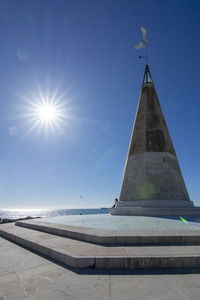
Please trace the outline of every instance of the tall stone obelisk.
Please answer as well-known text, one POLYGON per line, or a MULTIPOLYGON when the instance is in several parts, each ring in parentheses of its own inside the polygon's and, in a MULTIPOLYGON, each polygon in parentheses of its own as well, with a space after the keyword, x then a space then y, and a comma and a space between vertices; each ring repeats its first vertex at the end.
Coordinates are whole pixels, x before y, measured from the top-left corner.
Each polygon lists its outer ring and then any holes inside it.
POLYGON ((146 65, 139 103, 129 147, 124 173, 121 191, 119 200, 114 207, 109 210, 112 215, 146 215, 150 216, 184 215, 200 215, 200 208, 195 208, 193 202, 190 200, 179 165, 178 161, 169 132, 164 118, 149 69, 148 65, 146 65))

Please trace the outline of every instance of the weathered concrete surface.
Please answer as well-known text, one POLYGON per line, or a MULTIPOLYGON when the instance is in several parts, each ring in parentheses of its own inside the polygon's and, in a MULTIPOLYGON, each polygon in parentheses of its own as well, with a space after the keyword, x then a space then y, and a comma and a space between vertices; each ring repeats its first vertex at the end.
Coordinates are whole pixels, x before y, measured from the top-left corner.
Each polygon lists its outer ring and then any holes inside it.
POLYGON ((188 208, 169 208, 171 209, 166 208, 162 208, 158 207, 159 208, 135 207, 131 207, 125 206, 124 208, 121 204, 120 207, 118 207, 110 208, 109 210, 111 215, 121 215, 126 216, 124 215, 131 216, 153 216, 151 217, 160 216, 185 216, 183 217, 190 216, 200 216, 200 207, 188 208))
POLYGON ((180 274, 176 274, 173 270, 170 274, 166 269, 164 272, 143 272, 116 270, 90 270, 74 271, 52 262, 10 242, 0 237, 0 299, 5 300, 25 300, 23 299, 33 300, 37 299, 44 300, 70 300, 74 299, 81 300, 131 300, 135 299, 140 300, 200 300, 200 273, 190 273, 187 270, 180 274))
POLYGON ((104 268, 113 269, 161 269, 200 268, 200 245, 174 246, 127 246, 115 246, 105 247, 100 245, 96 245, 84 242, 58 236, 30 229, 14 226, 14 224, 9 224, 5 225, 1 225, 0 232, 1 236, 6 238, 23 246, 58 262, 73 268, 93 268, 100 269, 104 268))
POLYGON ((149 232, 145 231, 135 231, 131 230, 127 231, 117 230, 106 230, 83 227, 73 226, 44 222, 38 222, 36 219, 31 221, 17 221, 15 225, 40 231, 81 241, 103 245, 135 245, 146 245, 150 244, 159 245, 177 245, 175 244, 184 245, 189 245, 200 244, 200 230, 180 231, 176 230, 176 231, 169 230, 161 231, 153 231, 149 232))
POLYGON ((162 112, 155 88, 153 83, 147 83, 142 86, 141 94, 140 97, 137 111, 131 140, 128 154, 130 155, 147 152, 167 152, 176 155, 165 120, 164 116, 162 112))
POLYGON ((123 201, 129 201, 130 205, 128 206, 155 207, 194 207, 193 202, 189 200, 189 196, 188 196, 178 163, 176 156, 170 153, 164 152, 147 152, 133 155, 130 155, 127 162, 119 204, 123 205, 123 201), (136 202, 141 201, 140 204, 134 204, 135 200, 136 202), (155 204, 151 204, 153 200, 155 204))
POLYGON ((154 86, 151 82, 147 84, 143 85, 130 144, 125 169, 120 197, 119 201, 150 200, 157 200, 160 207, 162 207, 162 200, 176 200, 185 201, 180 206, 184 207, 184 204, 188 201, 190 206, 194 206, 190 200, 181 172, 176 155, 168 130, 159 102, 154 86))
POLYGON ((119 201, 116 206, 110 209, 110 213, 114 215, 138 215, 153 216, 182 215, 200 215, 200 208, 195 210, 193 202, 190 199, 188 194, 178 161, 159 101, 155 89, 154 84, 152 82, 143 84, 130 143, 125 166, 120 196, 119 201), (192 208, 188 210, 180 210, 183 208, 192 208), (171 212, 166 210, 171 208, 171 212))

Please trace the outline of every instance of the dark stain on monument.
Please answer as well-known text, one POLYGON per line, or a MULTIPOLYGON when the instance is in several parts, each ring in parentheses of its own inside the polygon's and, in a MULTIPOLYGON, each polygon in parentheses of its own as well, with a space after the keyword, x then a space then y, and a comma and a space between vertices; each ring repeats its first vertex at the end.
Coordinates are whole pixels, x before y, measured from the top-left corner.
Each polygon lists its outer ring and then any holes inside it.
POLYGON ((164 136, 162 131, 158 129, 154 130, 146 131, 146 151, 149 152, 165 152, 165 148, 166 144, 164 136))

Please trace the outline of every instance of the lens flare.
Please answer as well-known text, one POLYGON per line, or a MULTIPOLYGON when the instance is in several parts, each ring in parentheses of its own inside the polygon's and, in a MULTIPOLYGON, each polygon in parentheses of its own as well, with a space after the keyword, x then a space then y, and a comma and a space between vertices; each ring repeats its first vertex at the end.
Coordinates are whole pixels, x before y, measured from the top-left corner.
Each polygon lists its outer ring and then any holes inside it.
POLYGON ((180 216, 179 218, 185 223, 188 223, 188 221, 184 219, 184 218, 180 216))

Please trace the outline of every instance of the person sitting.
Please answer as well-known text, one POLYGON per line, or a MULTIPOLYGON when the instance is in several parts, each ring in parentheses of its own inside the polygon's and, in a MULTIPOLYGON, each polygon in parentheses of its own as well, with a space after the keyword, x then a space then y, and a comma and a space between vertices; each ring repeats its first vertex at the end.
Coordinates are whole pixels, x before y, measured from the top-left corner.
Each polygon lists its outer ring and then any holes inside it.
POLYGON ((118 202, 118 199, 116 197, 114 207, 116 207, 118 202))

